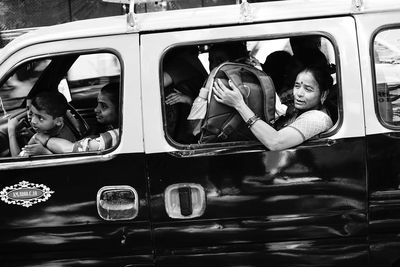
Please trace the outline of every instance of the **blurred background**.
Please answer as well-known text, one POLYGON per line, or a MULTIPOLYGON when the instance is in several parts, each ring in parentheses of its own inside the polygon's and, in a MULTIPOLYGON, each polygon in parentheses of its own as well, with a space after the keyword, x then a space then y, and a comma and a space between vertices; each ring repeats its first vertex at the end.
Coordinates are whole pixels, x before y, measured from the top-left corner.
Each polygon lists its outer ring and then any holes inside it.
MULTIPOLYGON (((123 3, 128 3, 130 0, 0 0, 0 48, 16 37, 35 28, 79 20, 125 14, 129 6, 123 3)), ((165 11, 178 9, 195 8, 210 6, 238 4, 241 0, 136 0, 136 5, 135 9, 137 13, 165 11)), ((266 2, 272 0, 248 0, 249 3, 260 2, 266 2)))

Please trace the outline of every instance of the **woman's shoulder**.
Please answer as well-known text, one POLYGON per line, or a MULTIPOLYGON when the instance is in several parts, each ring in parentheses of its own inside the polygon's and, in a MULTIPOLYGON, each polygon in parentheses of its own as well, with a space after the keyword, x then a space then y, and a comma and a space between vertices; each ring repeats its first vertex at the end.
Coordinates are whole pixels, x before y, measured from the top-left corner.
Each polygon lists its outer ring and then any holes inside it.
POLYGON ((310 110, 303 113, 296 118, 294 122, 287 126, 295 129, 300 132, 302 136, 304 141, 309 139, 317 135, 330 129, 333 125, 332 121, 328 114, 321 110, 310 110))
POLYGON ((319 128, 322 130, 320 131, 325 131, 329 129, 333 126, 333 122, 329 115, 323 110, 310 110, 303 113, 297 117, 293 123, 295 124, 295 125, 300 123, 302 124, 306 124, 313 127, 319 128))
POLYGON ((307 118, 315 120, 321 120, 325 121, 330 122, 331 125, 332 123, 332 121, 330 117, 326 111, 327 110, 321 109, 323 110, 310 110, 303 113, 298 117, 298 119, 307 117, 307 118))

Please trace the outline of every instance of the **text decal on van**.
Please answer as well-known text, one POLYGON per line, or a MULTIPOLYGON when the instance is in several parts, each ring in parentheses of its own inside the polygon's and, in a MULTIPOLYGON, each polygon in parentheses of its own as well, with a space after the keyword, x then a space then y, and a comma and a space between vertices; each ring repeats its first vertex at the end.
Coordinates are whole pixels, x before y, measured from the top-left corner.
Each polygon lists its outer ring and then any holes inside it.
POLYGON ((8 186, 3 189, 0 193, 1 200, 8 204, 20 205, 25 207, 29 207, 37 203, 47 201, 51 196, 55 192, 50 190, 50 188, 42 184, 36 184, 25 181, 21 181, 21 182, 12 186, 8 186))

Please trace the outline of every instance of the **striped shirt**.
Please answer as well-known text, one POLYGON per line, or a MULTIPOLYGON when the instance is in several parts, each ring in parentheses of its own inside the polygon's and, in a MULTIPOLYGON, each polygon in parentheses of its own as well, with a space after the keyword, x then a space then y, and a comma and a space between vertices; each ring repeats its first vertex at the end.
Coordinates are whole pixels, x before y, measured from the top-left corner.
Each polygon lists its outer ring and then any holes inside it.
POLYGON ((99 151, 103 150, 108 149, 115 146, 119 140, 119 129, 113 129, 106 132, 102 133, 97 137, 94 138, 90 137, 85 138, 78 141, 74 143, 73 152, 99 151))

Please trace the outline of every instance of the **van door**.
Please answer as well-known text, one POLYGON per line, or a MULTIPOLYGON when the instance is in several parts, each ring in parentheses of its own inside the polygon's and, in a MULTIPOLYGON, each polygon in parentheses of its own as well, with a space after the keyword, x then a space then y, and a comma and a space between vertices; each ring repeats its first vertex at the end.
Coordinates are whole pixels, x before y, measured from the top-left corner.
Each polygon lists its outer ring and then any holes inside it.
POLYGON ((81 123, 81 127, 71 128, 73 133, 82 134, 78 139, 88 135, 97 127, 94 111, 99 90, 108 83, 116 82, 120 84, 120 98, 115 100, 120 103, 119 139, 109 150, 96 152, 83 152, 25 157, 11 157, 7 145, 3 146, 0 161, 0 207, 1 263, 6 266, 151 266, 153 259, 150 237, 142 128, 142 120, 140 96, 139 40, 138 34, 70 39, 32 44, 15 51, 0 67, 2 97, 1 144, 7 144, 7 117, 25 117, 25 100, 44 89, 61 91, 69 102, 69 112, 72 117, 64 116, 64 123, 81 123))
MULTIPOLYGON (((399 66, 400 48, 398 41, 400 37, 400 31, 399 8, 397 11, 381 13, 369 13, 356 16, 360 50, 366 123, 367 137, 368 161, 369 207, 370 214, 369 218, 371 260, 372 266, 399 266, 400 258, 397 252, 400 248, 399 241, 400 200, 399 161, 400 141, 399 106, 400 64, 399 66)), ((395 11, 394 6, 390 5, 395 11)))
POLYGON ((157 266, 264 266, 267 262, 272 266, 344 266, 364 266, 368 265, 365 146, 362 99, 355 26, 354 20, 349 17, 330 18, 231 26, 142 34, 141 67, 147 73, 143 77, 143 88, 145 149, 148 162, 152 218, 156 259, 157 266), (223 143, 203 146, 197 144, 183 145, 172 140, 166 132, 167 119, 163 120, 165 96, 160 85, 163 55, 171 47, 190 44, 199 45, 228 41, 267 40, 314 34, 324 36, 334 44, 339 92, 339 118, 332 132, 319 140, 309 141, 295 148, 274 152, 269 151, 258 143, 223 143))

